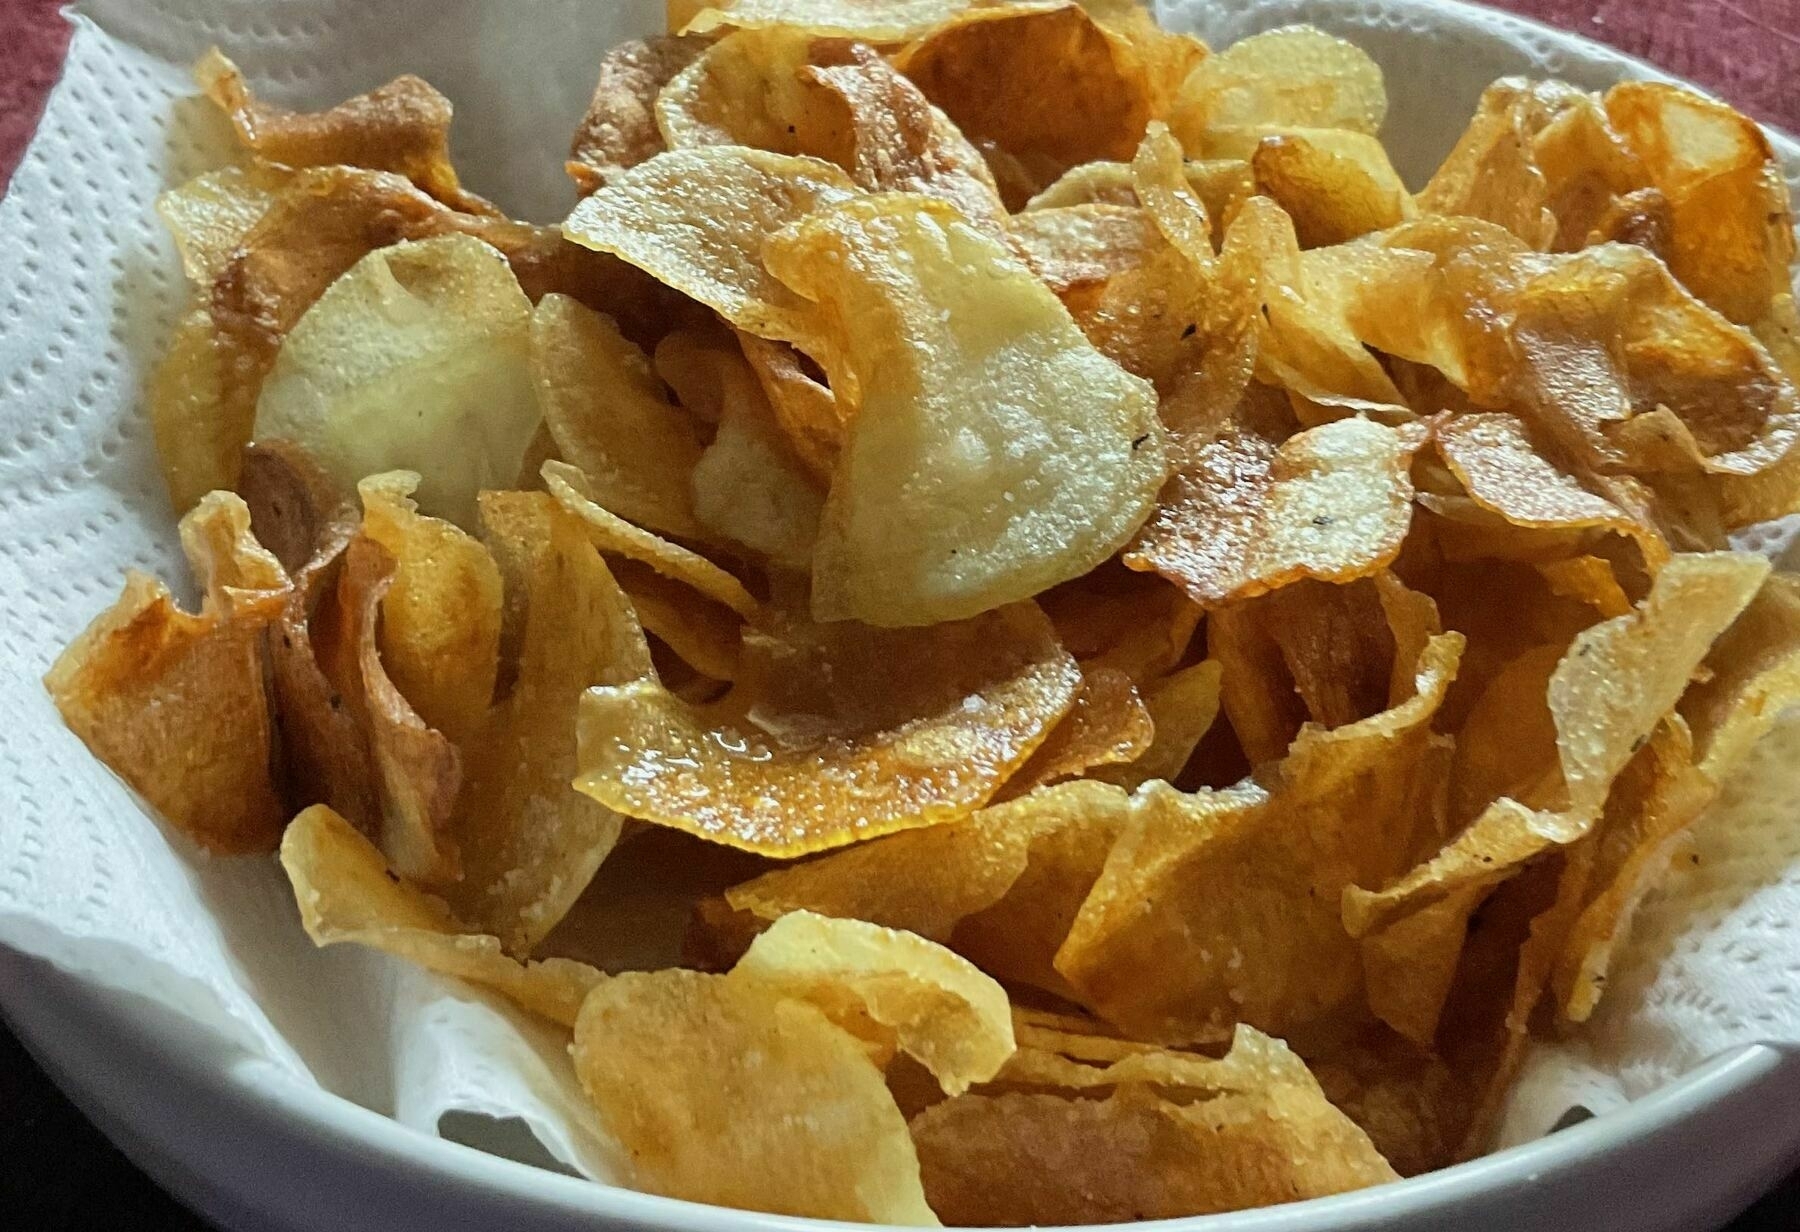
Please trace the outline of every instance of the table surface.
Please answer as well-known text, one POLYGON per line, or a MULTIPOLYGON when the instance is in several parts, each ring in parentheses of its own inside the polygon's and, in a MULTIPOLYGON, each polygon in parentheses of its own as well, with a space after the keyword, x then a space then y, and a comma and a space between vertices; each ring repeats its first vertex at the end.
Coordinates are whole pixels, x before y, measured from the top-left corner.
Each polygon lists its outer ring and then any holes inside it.
MULTIPOLYGON (((9 1033, 0 1028, 0 1208, 9 1226, 54 1232, 107 1228, 112 1232, 158 1229, 182 1232, 206 1227, 159 1191, 65 1101, 9 1033)), ((1611 44, 1709 88, 1755 117, 1800 134, 1800 0, 1498 0, 1498 5, 1611 44)), ((61 0, 0 0, 0 193, 37 123, 46 94, 56 81, 67 40, 67 25, 56 15, 61 0)), ((1733 1224, 1729 1232, 1772 1232, 1800 1227, 1800 1178, 1798 1174, 1733 1224)))

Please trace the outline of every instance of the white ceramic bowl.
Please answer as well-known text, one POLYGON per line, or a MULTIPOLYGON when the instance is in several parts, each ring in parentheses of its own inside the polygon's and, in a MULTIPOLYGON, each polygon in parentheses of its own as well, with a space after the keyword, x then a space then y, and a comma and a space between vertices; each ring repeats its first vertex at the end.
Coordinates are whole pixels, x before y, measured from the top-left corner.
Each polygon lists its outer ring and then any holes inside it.
MULTIPOLYGON (((297 1080, 150 1001, 93 986, 0 945, 0 1004, 14 1029, 66 1092, 132 1159, 176 1195, 231 1232, 398 1232, 473 1229, 548 1232, 599 1227, 801 1232, 836 1225, 711 1208, 600 1186, 419 1133, 297 1080)), ((1716 1059, 1663 1090, 1619 1111, 1483 1159, 1375 1190, 1265 1210, 1159 1224, 1202 1232, 1492 1232, 1563 1228, 1594 1232, 1693 1232, 1719 1226, 1800 1160, 1800 1054, 1754 1044, 1716 1059)), ((1413 66, 1389 78, 1395 163, 1415 186, 1461 130, 1473 101, 1467 84, 1514 72, 1554 73, 1591 88, 1658 71, 1562 32, 1457 4, 1418 0, 1213 0, 1196 19, 1215 44, 1305 17, 1353 38, 1383 61, 1413 66), (1420 55, 1420 40, 1444 47, 1444 55, 1420 55)))

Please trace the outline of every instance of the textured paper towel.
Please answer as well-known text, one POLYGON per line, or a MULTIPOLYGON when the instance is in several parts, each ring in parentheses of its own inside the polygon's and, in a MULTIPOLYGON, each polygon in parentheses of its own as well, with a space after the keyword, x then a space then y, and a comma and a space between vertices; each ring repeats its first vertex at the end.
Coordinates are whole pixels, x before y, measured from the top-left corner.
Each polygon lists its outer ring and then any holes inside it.
MULTIPOLYGON (((37 679, 64 642, 112 598, 127 565, 176 578, 182 569, 137 395, 186 291, 150 203, 164 185, 224 160, 223 126, 190 96, 186 66, 210 42, 221 44, 274 101, 320 106, 409 70, 430 79, 459 106, 452 147, 470 185, 524 218, 556 220, 572 200, 559 164, 605 46, 658 23, 657 0, 490 0, 90 0, 79 5, 67 67, 0 214, 0 534, 0 883, 0 940, 105 985, 154 997, 231 1040, 295 1083, 322 1088, 429 1132, 467 1123, 449 1112, 520 1118, 564 1167, 606 1178, 613 1148, 577 1093, 559 1037, 485 997, 353 947, 317 952, 306 940, 273 860, 210 861, 161 829, 61 726, 37 679)), ((1575 1101, 1598 1107, 1638 1094, 1738 1041, 1800 1038, 1793 996, 1800 937, 1783 923, 1800 915, 1797 830, 1751 823, 1800 808, 1800 779, 1788 779, 1705 826, 1702 868, 1652 902, 1593 1033, 1579 1044, 1539 1051, 1513 1129, 1530 1134, 1575 1101)), ((1454 139, 1485 82, 1505 72, 1558 73, 1589 87, 1653 72, 1606 51, 1492 12, 1405 3, 1216 0, 1161 5, 1167 19, 1221 43, 1290 20, 1311 19, 1358 39, 1389 69, 1396 162, 1416 185, 1454 139)))

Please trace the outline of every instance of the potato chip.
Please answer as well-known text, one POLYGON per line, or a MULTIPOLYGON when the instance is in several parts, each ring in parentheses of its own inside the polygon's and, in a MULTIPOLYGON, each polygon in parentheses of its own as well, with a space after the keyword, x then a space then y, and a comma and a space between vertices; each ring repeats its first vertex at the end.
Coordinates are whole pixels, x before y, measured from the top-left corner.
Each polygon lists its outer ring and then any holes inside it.
POLYGON ((735 327, 760 336, 796 341, 811 336, 803 301, 763 266, 764 243, 773 233, 820 207, 850 198, 857 190, 842 169, 821 160, 731 146, 710 146, 666 152, 634 167, 585 199, 563 223, 563 234, 575 244, 616 255, 719 313, 735 327))
POLYGON ((588 965, 557 957, 525 964, 503 953, 497 938, 468 931, 441 902, 393 875, 375 847, 345 820, 323 805, 306 809, 289 824, 281 843, 281 861, 292 884, 307 934, 320 946, 348 942, 369 946, 500 993, 522 1007, 564 1026, 573 1027, 585 996, 605 978, 588 965))
MULTIPOLYGON (((1089 204, 1141 205, 1132 182, 1130 163, 1102 160, 1075 166, 1027 202, 1024 212, 1089 204)), ((1243 202, 1256 192, 1252 173, 1247 163, 1237 159, 1185 160, 1183 172, 1191 190, 1203 205, 1215 228, 1215 239, 1222 238, 1222 229, 1243 202)))
POLYGON ((590 544, 579 521, 543 493, 484 493, 481 508, 486 539, 524 612, 516 675, 509 695, 493 707, 465 748, 465 784, 450 826, 462 853, 463 877, 442 892, 460 918, 500 938, 510 954, 527 954, 567 912, 619 838, 621 819, 570 786, 576 767, 575 712, 585 689, 647 677, 651 666, 641 630, 627 600, 590 544))
POLYGON ((1074 777, 1085 777, 1090 770, 1132 762, 1149 749, 1153 736, 1152 719, 1129 676, 1115 668, 1101 667, 1083 673, 1083 681, 1069 712, 1007 783, 1002 794, 1010 799, 1041 786, 1074 777))
POLYGON ((824 499, 822 489, 789 445, 753 371, 733 348, 721 374, 723 382, 720 420, 712 442, 705 448, 691 473, 692 502, 697 520, 718 538, 745 546, 772 563, 804 573, 810 566, 824 499))
POLYGON ((1111 554, 1143 518, 1164 470, 1153 390, 1119 369, 1087 343, 1054 296, 995 241, 919 198, 893 194, 823 209, 772 244, 765 255, 778 275, 816 304, 832 339, 820 357, 838 400, 854 409, 814 550, 814 617, 893 625, 926 624, 987 611, 1084 572, 1111 554))
POLYGON ((171 824, 206 849, 222 853, 268 851, 277 843, 285 817, 273 777, 273 731, 264 669, 268 628, 281 612, 291 584, 280 564, 251 534, 249 511, 238 496, 220 491, 204 498, 180 523, 182 546, 205 591, 200 613, 182 612, 164 584, 131 572, 119 601, 100 615, 61 653, 43 680, 69 729, 171 824))
POLYGON ((267 161, 297 168, 342 165, 398 173, 413 181, 420 189, 454 209, 472 213, 498 214, 490 204, 461 188, 449 156, 448 135, 452 109, 450 101, 417 76, 403 75, 383 86, 318 113, 289 112, 258 101, 235 65, 214 46, 195 64, 195 78, 209 98, 225 112, 242 144, 267 161))
MULTIPOLYGON (((1468 128, 1416 199, 1424 213, 1477 217, 1501 226, 1534 249, 1549 249, 1558 236, 1559 220, 1550 205, 1550 186, 1536 156, 1535 139, 1562 112, 1577 108, 1586 97, 1580 91, 1557 82, 1533 82, 1518 78, 1503 78, 1484 90, 1468 128)), ((1580 247, 1587 237, 1584 230, 1570 247, 1580 247)))
POLYGON ((1424 441, 1423 431, 1390 428, 1360 417, 1319 426, 1276 443, 1247 425, 1228 430, 1216 440, 1176 445, 1176 467, 1153 515, 1124 556, 1130 567, 1155 571, 1182 586, 1194 601, 1209 607, 1272 590, 1304 577, 1339 583, 1376 572, 1396 558, 1409 525, 1413 492, 1409 471, 1411 457, 1424 441))
POLYGON ((1739 552, 1676 555, 1658 575, 1650 593, 1633 613, 1597 624, 1577 635, 1549 678, 1547 698, 1554 721, 1563 792, 1552 807, 1538 808, 1506 796, 1495 800, 1437 854, 1396 881, 1372 892, 1363 881, 1344 895, 1344 923, 1356 936, 1471 884, 1495 884, 1544 851, 1576 842, 1589 833, 1618 773, 1681 696, 1711 645, 1751 600, 1769 570, 1765 560, 1739 552))
POLYGON ((645 632, 654 635, 690 667, 713 680, 730 681, 737 677, 742 618, 721 604, 696 598, 691 588, 656 571, 649 563, 617 556, 607 563, 620 587, 625 591, 645 632))
POLYGON ((1034 273, 1058 294, 1100 282, 1141 265, 1160 243, 1160 235, 1148 213, 1134 206, 1083 204, 1074 206, 1035 209, 1019 214, 1010 221, 1008 235, 1034 273))
MULTIPOLYGON (((1412 201, 1380 142, 1368 134, 1349 130, 1292 127, 1250 130, 1254 145, 1248 154, 1258 190, 1272 197, 1291 216, 1301 247, 1312 248, 1338 244, 1397 224, 1412 212, 1412 201)), ((1228 155, 1235 154, 1235 140, 1215 131, 1210 144, 1228 155)))
POLYGON ((1172 673, 1145 688, 1142 702, 1151 719, 1153 732, 1150 745, 1124 764, 1095 767, 1088 776, 1131 789, 1156 778, 1173 784, 1191 759, 1203 738, 1212 726, 1219 712, 1222 669, 1218 661, 1209 659, 1172 673))
POLYGON ((697 553, 635 526, 598 504, 591 485, 579 470, 561 461, 545 462, 542 473, 546 487, 563 508, 581 520, 591 541, 600 551, 642 561, 667 577, 687 585, 701 595, 754 622, 762 617, 762 607, 737 578, 697 553))
MULTIPOLYGON (((1075 1098, 1074 1091, 965 1095, 924 1111, 911 1123, 928 1197, 938 1214, 956 1225, 1096 1224, 1236 1210, 1349 1190, 1394 1179, 1394 1174, 1360 1130, 1328 1103, 1302 1063, 1278 1042, 1240 1027, 1231 1052, 1223 1061, 1184 1060, 1177 1071, 1191 1083, 1176 1100, 1153 1086, 1099 1069, 1087 1081, 1114 1089, 1103 1098, 1075 1098)), ((1140 1068, 1143 1060, 1171 1054, 1148 1054, 1116 1064, 1111 1070, 1140 1068)), ((1072 1077, 1085 1066, 1056 1067, 1072 1077)))
POLYGON ((1207 129, 1256 125, 1302 126, 1375 135, 1388 110, 1381 68, 1359 47, 1303 24, 1255 34, 1201 60, 1181 86, 1170 117, 1171 126, 1191 154, 1205 152, 1207 129))
POLYGON ((773 644, 767 637, 745 644, 746 661, 754 650, 770 667, 744 662, 745 678, 759 680, 747 718, 742 702, 716 714, 687 706, 653 680, 590 690, 582 704, 580 789, 619 812, 745 849, 776 856, 805 854, 896 830, 956 820, 983 804, 1038 745, 1071 705, 1079 682, 1079 670, 1055 642, 1047 620, 1027 605, 928 630, 888 632, 848 625, 797 631, 794 640, 773 644), (833 714, 832 699, 867 698, 867 702, 833 714))
POLYGON ((1240 1020, 1277 1032, 1300 1027, 1339 1007, 1359 989, 1355 948, 1338 918, 1337 897, 1374 868, 1403 869, 1438 832, 1437 803, 1448 761, 1448 742, 1431 732, 1431 719, 1455 673, 1463 639, 1445 633, 1429 640, 1417 667, 1413 695, 1378 715, 1334 730, 1305 728, 1283 760, 1234 788, 1185 794, 1152 780, 1133 796, 1132 816, 1057 957, 1056 966, 1078 990, 1082 1002, 1139 1038, 1175 1041, 1198 1039, 1240 1020), (1246 921, 1275 918, 1288 921, 1281 930, 1260 929, 1246 921))
POLYGON ((565 296, 551 293, 540 300, 530 319, 531 372, 545 421, 556 443, 557 457, 585 473, 600 506, 652 531, 693 538, 703 533, 691 507, 690 478, 702 452, 692 419, 670 400, 642 351, 622 336, 615 321, 565 296))
POLYGON ((704 40, 662 36, 620 42, 601 58, 596 85, 586 112, 572 140, 565 170, 583 194, 591 193, 622 172, 662 152, 667 146, 656 122, 655 105, 661 90, 707 49, 704 40))
POLYGON ((920 936, 860 921, 798 911, 783 916, 757 937, 731 971, 731 978, 754 981, 814 1004, 852 1034, 865 1035, 871 1022, 879 1034, 890 1034, 898 1048, 927 1066, 947 1094, 957 1095, 973 1084, 993 1078, 1014 1049, 1010 1007, 1002 987, 965 960, 920 936))
POLYGON ((656 99, 656 122, 670 150, 708 146, 749 147, 786 155, 807 155, 849 170, 854 159, 854 122, 842 97, 822 90, 802 72, 813 64, 815 41, 809 32, 792 26, 780 25, 729 31, 669 82, 656 99))
POLYGON ((1679 712, 1692 728, 1699 768, 1716 783, 1722 783, 1792 701, 1800 681, 1800 584, 1791 573, 1771 573, 1756 596, 1712 646, 1701 674, 1679 703, 1679 712))
POLYGON ((799 352, 785 343, 763 339, 741 331, 736 335, 744 356, 756 374, 776 420, 794 454, 819 481, 828 482, 835 467, 845 432, 844 413, 831 389, 808 373, 799 352))
POLYGON ((196 177, 158 195, 155 207, 177 245, 187 277, 198 290, 208 292, 234 252, 293 180, 285 169, 262 164, 229 166, 196 177))
POLYGON ((263 385, 257 403, 256 434, 293 439, 308 448, 325 468, 347 485, 379 471, 416 467, 424 477, 416 498, 425 513, 472 526, 476 491, 512 482, 540 417, 529 374, 531 307, 499 252, 475 239, 452 235, 396 245, 370 253, 330 286, 289 332, 263 385))
MULTIPOLYGON (((682 14, 685 20, 670 20, 671 27, 682 33, 707 33, 723 28, 755 29, 782 26, 798 26, 816 35, 859 39, 875 43, 895 43, 918 37, 969 8, 985 6, 989 0, 905 0, 723 0, 717 3, 695 5, 696 12, 682 14)), ((1049 8, 1061 5, 1067 0, 1004 0, 1007 8, 1049 8)))
POLYGON ((496 678, 501 619, 501 579, 492 559, 476 540, 449 523, 419 515, 410 497, 420 479, 414 472, 393 472, 364 479, 358 486, 365 507, 361 532, 395 557, 395 576, 381 604, 380 654, 388 676, 425 723, 459 744, 470 735, 490 704, 496 678))
POLYGON ((912 1225, 936 1224, 920 1186, 918 1163, 906 1125, 878 1070, 856 1038, 831 1022, 817 1007, 757 981, 678 970, 622 974, 599 983, 583 1005, 575 1030, 574 1058, 578 1078, 629 1157, 629 1179, 636 1188, 695 1201, 773 1213, 912 1225))
POLYGON ((940 25, 898 53, 895 64, 994 163, 1016 168, 1020 178, 999 175, 1008 208, 1015 208, 1073 166, 1097 160, 1129 159, 1152 115, 1155 89, 1145 63, 1129 42, 1108 31, 1080 6, 1003 5, 973 7, 940 25))
POLYGON ((1487 895, 1488 886, 1469 886, 1361 938, 1360 951, 1368 1008, 1379 1019, 1422 1049, 1431 1050, 1442 1011, 1455 979, 1470 918, 1487 895))

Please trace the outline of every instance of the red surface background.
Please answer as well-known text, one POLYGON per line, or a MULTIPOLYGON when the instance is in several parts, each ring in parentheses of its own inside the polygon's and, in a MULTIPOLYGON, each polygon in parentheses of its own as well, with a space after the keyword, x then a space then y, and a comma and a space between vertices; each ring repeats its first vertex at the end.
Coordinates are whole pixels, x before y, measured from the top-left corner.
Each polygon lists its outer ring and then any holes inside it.
MULTIPOLYGON (((1613 45, 1705 86, 1755 117, 1800 133, 1800 0, 1496 0, 1496 5, 1613 45)), ((45 95, 54 83, 68 40, 68 27, 58 14, 60 0, 0 0, 0 188, 2 192, 40 116, 45 95)))

